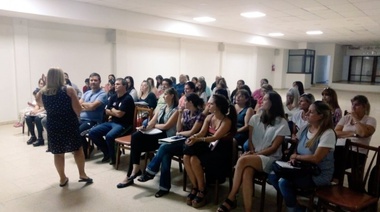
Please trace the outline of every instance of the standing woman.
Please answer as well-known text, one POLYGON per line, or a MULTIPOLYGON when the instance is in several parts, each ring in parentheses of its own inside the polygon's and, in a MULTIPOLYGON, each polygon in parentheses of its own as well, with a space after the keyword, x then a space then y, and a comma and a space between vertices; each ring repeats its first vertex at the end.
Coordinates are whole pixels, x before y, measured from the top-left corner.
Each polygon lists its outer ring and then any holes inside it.
POLYGON ((143 101, 147 103, 149 107, 155 109, 157 105, 157 100, 155 95, 151 90, 152 87, 148 81, 144 80, 141 84, 140 89, 141 94, 138 100, 139 101, 143 101))
POLYGON ((79 173, 79 182, 93 183, 93 180, 87 176, 84 169, 85 165, 85 159, 79 132, 79 123, 78 118, 81 112, 81 108, 75 89, 70 86, 65 85, 64 74, 62 70, 58 68, 52 68, 48 70, 47 79, 47 84, 37 95, 37 100, 39 104, 43 104, 47 112, 47 131, 49 144, 49 148, 54 155, 54 163, 60 177, 60 182, 59 184, 61 187, 66 186, 69 180, 65 174, 65 159, 64 154, 67 152, 73 152, 79 173))
POLYGON ((252 211, 253 181, 255 172, 261 172, 270 173, 272 170, 272 163, 282 157, 281 146, 284 140, 285 136, 290 135, 288 124, 284 117, 284 113, 281 96, 277 93, 273 91, 270 91, 263 96, 262 113, 254 115, 249 122, 249 151, 244 153, 239 159, 235 167, 235 171, 233 181, 233 186, 226 200, 216 211, 229 211, 236 206, 236 195, 239 191, 240 186, 242 185, 242 191, 245 211, 252 211))
POLYGON ((297 134, 298 141, 298 145, 295 153, 290 156, 290 163, 295 164, 296 161, 305 162, 317 165, 321 174, 315 175, 312 173, 304 173, 299 176, 295 176, 291 178, 281 178, 274 175, 274 178, 272 184, 283 196, 287 207, 287 211, 291 212, 296 211, 305 211, 297 203, 297 189, 309 189, 318 186, 325 186, 330 185, 334 170, 334 151, 336 138, 331 120, 331 114, 330 107, 325 103, 321 101, 317 101, 310 105, 310 106, 306 116, 308 124, 301 129, 297 134))
POLYGON ((140 167, 140 161, 141 153, 143 152, 156 150, 159 147, 158 140, 164 138, 174 136, 176 132, 176 124, 178 117, 178 112, 177 108, 178 104, 178 97, 177 93, 174 88, 170 88, 165 90, 164 97, 165 105, 160 109, 148 123, 146 127, 143 126, 138 129, 138 131, 132 134, 131 143, 130 160, 129 169, 126 178, 122 182, 117 185, 117 188, 123 188, 134 184, 134 179, 138 176, 142 174, 140 167), (154 128, 161 130, 163 132, 156 134, 145 134, 144 131, 150 130, 154 128))
POLYGON ((214 94, 211 98, 208 104, 208 109, 211 114, 207 116, 199 133, 193 135, 185 142, 184 155, 184 162, 185 168, 193 187, 187 198, 187 204, 196 208, 204 206, 206 204, 204 175, 205 171, 209 174, 216 175, 212 177, 225 177, 226 173, 231 169, 232 147, 232 138, 236 132, 236 112, 233 106, 229 104, 228 98, 218 94, 214 94))
POLYGON ((321 94, 322 94, 322 100, 329 105, 332 111, 332 116, 333 126, 335 127, 339 121, 342 117, 342 111, 338 103, 338 98, 336 93, 334 89, 328 87, 324 89, 321 94))

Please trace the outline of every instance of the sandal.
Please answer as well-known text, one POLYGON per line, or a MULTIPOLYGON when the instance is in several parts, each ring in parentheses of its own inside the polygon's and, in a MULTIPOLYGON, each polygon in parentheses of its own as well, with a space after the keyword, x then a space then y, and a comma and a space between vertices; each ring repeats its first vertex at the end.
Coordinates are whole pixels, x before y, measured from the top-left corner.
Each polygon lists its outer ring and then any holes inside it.
POLYGON ((217 212, 227 212, 231 211, 231 210, 236 208, 237 204, 236 206, 236 200, 234 201, 229 200, 231 199, 226 198, 226 200, 218 207, 217 212))
POLYGON ((186 203, 188 204, 186 205, 192 206, 192 202, 196 196, 197 192, 198 194, 198 189, 196 188, 192 188, 192 189, 190 193, 187 197, 186 203))
POLYGON ((192 206, 195 208, 204 207, 202 206, 206 205, 206 199, 205 192, 206 194, 205 190, 201 191, 200 189, 192 202, 192 206))

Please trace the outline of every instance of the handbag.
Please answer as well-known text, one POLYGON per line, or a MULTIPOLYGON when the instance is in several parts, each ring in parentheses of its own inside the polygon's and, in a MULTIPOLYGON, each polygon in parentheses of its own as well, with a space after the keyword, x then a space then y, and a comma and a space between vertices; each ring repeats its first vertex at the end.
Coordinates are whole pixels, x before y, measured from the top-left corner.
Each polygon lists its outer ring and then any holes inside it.
POLYGON ((321 172, 320 168, 316 165, 308 162, 299 161, 295 161, 293 165, 287 162, 281 161, 277 161, 272 164, 272 168, 278 177, 288 179, 292 179, 297 178, 301 176, 303 177, 306 176, 318 176, 321 172))

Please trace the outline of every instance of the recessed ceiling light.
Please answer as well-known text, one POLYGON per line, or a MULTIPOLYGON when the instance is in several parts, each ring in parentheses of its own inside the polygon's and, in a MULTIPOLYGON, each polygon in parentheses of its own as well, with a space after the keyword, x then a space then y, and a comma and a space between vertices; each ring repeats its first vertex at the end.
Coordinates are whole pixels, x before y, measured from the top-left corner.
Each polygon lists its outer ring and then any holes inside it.
POLYGON ((318 30, 314 31, 307 31, 306 34, 311 35, 318 35, 323 34, 323 32, 318 30))
POLYGON ((283 33, 277 33, 279 32, 275 33, 270 33, 267 35, 275 37, 281 36, 285 36, 284 35, 283 33))
POLYGON ((216 20, 215 18, 205 16, 203 17, 198 17, 192 19, 199 22, 212 22, 216 20))
POLYGON ((240 15, 247 18, 254 18, 263 17, 267 15, 261 12, 256 11, 254 12, 249 12, 241 13, 240 15))

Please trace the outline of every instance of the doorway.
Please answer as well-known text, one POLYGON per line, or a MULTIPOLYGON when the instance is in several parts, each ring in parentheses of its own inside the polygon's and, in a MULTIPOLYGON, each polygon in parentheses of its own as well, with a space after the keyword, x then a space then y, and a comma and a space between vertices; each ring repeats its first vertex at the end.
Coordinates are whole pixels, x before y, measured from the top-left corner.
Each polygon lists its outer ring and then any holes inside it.
POLYGON ((331 60, 331 56, 329 55, 318 55, 316 58, 316 65, 314 73, 314 83, 319 84, 328 84, 329 82, 330 64, 331 60))

